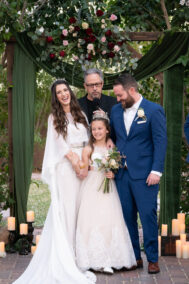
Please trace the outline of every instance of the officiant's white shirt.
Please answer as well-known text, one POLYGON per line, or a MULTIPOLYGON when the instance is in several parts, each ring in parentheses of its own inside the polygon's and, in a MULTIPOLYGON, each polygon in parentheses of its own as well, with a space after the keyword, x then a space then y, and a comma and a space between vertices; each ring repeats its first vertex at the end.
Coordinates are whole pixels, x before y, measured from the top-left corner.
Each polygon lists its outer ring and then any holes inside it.
MULTIPOLYGON (((128 136, 129 134, 129 133, 131 126, 136 114, 139 107, 143 99, 143 98, 141 95, 140 98, 135 104, 134 103, 132 107, 128 108, 127 107, 124 111, 124 122, 127 134, 128 136)), ((162 175, 162 173, 156 171, 152 171, 150 172, 158 175, 161 177, 162 175)))

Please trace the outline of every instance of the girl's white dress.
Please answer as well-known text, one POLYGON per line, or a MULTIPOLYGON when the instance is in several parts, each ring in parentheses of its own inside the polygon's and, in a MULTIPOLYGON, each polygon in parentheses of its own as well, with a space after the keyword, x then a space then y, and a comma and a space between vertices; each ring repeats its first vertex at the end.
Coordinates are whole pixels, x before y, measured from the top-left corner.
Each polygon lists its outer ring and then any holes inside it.
POLYGON ((45 151, 42 170, 42 180, 48 184, 51 194, 51 203, 37 249, 29 265, 24 273, 13 284, 82 284, 95 283, 96 278, 94 274, 88 274, 89 278, 80 271, 76 265, 75 260, 74 248, 75 244, 75 236, 76 220, 80 185, 81 181, 77 178, 75 173, 72 168, 71 163, 67 160, 65 156, 69 151, 71 149, 79 155, 81 156, 83 142, 88 141, 88 135, 87 130, 81 123, 74 124, 71 114, 67 114, 69 122, 68 127, 68 134, 65 140, 62 135, 58 135, 53 124, 53 118, 50 114, 48 121, 48 128, 45 151))
POLYGON ((114 180, 110 180, 112 190, 108 193, 103 193, 103 188, 99 189, 105 176, 103 171, 99 171, 97 165, 94 160, 98 158, 102 159, 107 152, 107 149, 103 147, 95 147, 91 158, 92 162, 92 170, 88 172, 88 176, 83 181, 81 185, 81 200, 78 215, 76 237, 76 254, 78 266, 83 270, 87 270, 90 268, 97 270, 107 267, 112 267, 118 269, 123 267, 130 268, 134 265, 136 265, 136 261, 128 230, 124 221, 120 202, 114 180))

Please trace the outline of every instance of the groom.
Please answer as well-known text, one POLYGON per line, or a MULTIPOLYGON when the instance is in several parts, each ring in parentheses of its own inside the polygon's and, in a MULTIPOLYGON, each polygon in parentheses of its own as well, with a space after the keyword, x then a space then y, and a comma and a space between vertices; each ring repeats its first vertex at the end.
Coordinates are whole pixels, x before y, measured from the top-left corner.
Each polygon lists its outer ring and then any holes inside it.
POLYGON ((111 126, 112 138, 121 154, 125 155, 124 167, 119 170, 116 176, 116 183, 122 206, 124 216, 131 238, 137 262, 137 268, 143 267, 143 262, 141 256, 139 241, 137 219, 137 211, 139 213, 143 229, 144 243, 145 252, 149 263, 148 268, 148 273, 157 273, 160 271, 158 263, 158 236, 157 213, 157 198, 160 179, 163 171, 165 158, 167 141, 166 128, 166 121, 163 109, 160 105, 154 103, 147 100, 140 95, 138 91, 138 86, 136 80, 129 74, 123 74, 114 81, 114 92, 117 98, 118 104, 112 108, 111 117, 111 126))

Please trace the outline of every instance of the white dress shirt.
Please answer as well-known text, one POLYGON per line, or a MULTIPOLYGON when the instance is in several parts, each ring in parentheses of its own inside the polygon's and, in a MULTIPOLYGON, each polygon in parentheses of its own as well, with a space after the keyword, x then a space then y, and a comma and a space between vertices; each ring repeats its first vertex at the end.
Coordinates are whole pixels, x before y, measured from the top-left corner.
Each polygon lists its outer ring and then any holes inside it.
MULTIPOLYGON (((127 134, 128 136, 129 134, 129 132, 133 121, 135 117, 137 111, 143 99, 143 98, 141 95, 140 98, 135 104, 134 103, 132 107, 125 109, 124 114, 124 122, 127 134)), ((156 174, 161 177, 162 175, 163 174, 157 171, 153 171, 153 170, 150 172, 156 174)))

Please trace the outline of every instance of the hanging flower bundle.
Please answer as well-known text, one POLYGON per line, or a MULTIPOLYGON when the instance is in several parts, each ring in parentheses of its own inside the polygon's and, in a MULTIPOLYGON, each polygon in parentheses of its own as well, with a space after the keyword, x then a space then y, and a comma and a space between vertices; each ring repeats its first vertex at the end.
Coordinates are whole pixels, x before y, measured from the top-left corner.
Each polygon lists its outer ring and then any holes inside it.
MULTIPOLYGON (((100 9, 97 9, 94 15, 91 15, 90 20, 80 18, 75 16, 67 18, 61 26, 55 31, 49 31, 45 33, 43 28, 39 29, 45 36, 40 43, 45 46, 45 48, 39 60, 50 60, 54 67, 54 71, 60 68, 64 69, 64 63, 67 62, 75 64, 80 64, 84 70, 95 66, 107 70, 111 70, 112 67, 114 71, 119 71, 127 68, 128 70, 137 68, 137 58, 130 58, 130 53, 127 49, 126 40, 129 40, 126 33, 116 24, 117 18, 116 14, 110 14, 106 13, 100 9)), ((38 41, 38 39, 34 37, 34 41, 38 41)))

